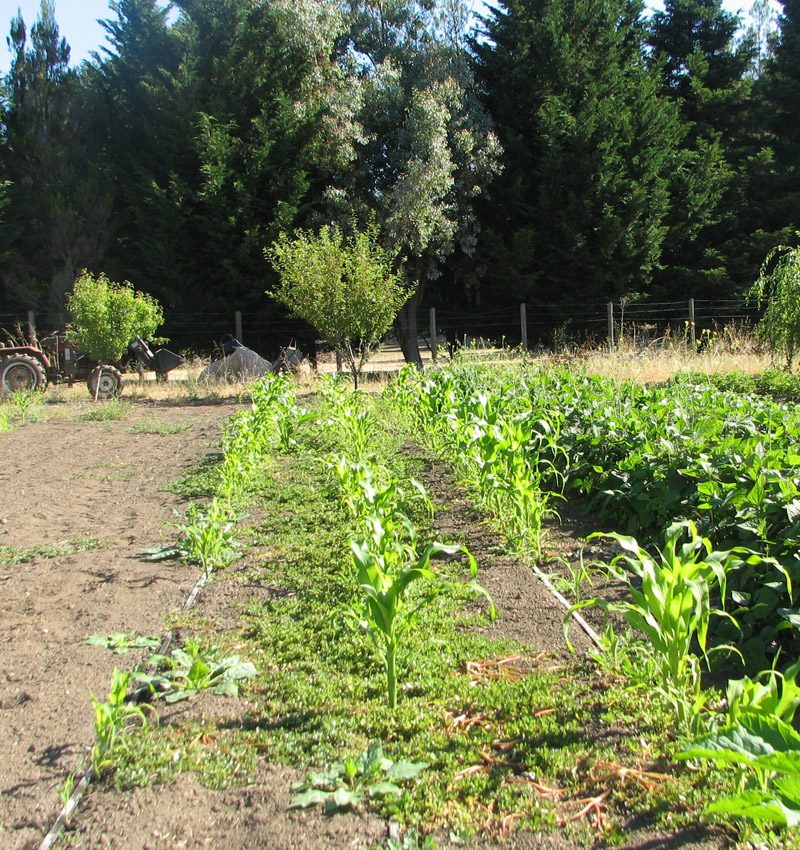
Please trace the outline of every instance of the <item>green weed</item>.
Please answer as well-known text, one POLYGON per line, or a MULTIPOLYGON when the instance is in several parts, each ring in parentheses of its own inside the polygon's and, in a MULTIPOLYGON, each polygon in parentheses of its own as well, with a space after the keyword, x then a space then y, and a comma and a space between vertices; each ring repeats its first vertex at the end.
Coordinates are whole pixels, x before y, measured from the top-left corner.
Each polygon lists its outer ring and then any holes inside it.
POLYGON ((0 566, 11 566, 30 562, 36 558, 50 558, 65 557, 79 552, 90 551, 98 547, 101 543, 95 538, 79 538, 75 537, 58 544, 44 544, 31 547, 23 548, 0 544, 0 566))
POLYGON ((90 421, 111 422, 120 420, 126 418, 130 413, 132 409, 132 404, 116 398, 112 398, 101 402, 81 412, 78 418, 82 421, 90 421))

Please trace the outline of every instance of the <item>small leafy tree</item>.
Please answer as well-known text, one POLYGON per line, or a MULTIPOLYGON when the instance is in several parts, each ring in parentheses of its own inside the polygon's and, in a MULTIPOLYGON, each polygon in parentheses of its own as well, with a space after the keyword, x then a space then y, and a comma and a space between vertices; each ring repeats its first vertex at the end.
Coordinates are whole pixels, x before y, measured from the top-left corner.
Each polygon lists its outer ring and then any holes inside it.
POLYGON ((284 233, 264 252, 280 276, 280 284, 270 295, 285 305, 292 313, 315 327, 322 337, 334 347, 348 365, 356 389, 364 366, 392 324, 398 311, 410 296, 402 275, 392 271, 394 257, 379 245, 377 229, 374 223, 364 231, 355 230, 346 237, 337 225, 324 226, 318 234, 308 231, 296 231, 292 239, 284 233))
POLYGON ((68 326, 67 331, 70 338, 78 348, 99 363, 110 364, 119 360, 126 348, 138 335, 151 340, 157 328, 163 321, 163 312, 157 301, 150 295, 135 291, 129 282, 117 283, 110 280, 102 273, 96 277, 84 270, 76 281, 72 292, 68 297, 68 307, 73 320, 68 326))
POLYGON ((757 338, 769 344, 774 356, 777 352, 785 355, 785 371, 791 371, 795 354, 800 343, 800 247, 781 245, 770 251, 762 265, 758 279, 750 291, 750 296, 755 298, 760 308, 765 305, 764 315, 756 327, 757 338))

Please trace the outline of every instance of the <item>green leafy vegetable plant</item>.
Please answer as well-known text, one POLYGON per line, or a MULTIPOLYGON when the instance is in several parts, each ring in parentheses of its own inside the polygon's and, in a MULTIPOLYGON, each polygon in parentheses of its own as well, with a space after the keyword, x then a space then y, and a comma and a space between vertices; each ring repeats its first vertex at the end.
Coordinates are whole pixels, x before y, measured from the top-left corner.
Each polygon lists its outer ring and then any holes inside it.
POLYGON ((161 642, 158 638, 137 635, 135 631, 127 633, 115 632, 108 636, 96 635, 90 635, 85 640, 86 644, 103 647, 110 650, 116 654, 123 654, 133 649, 145 648, 150 649, 158 648, 161 642))
POLYGON ((147 684, 154 693, 158 693, 169 703, 180 701, 205 690, 218 695, 237 697, 240 682, 251 679, 257 675, 257 670, 251 662, 241 662, 239 655, 223 656, 218 646, 204 648, 199 640, 188 639, 183 649, 175 649, 167 656, 152 656, 147 664, 156 664, 164 669, 156 674, 140 673, 133 674, 136 680, 147 684))
POLYGON ((427 762, 392 761, 384 756, 381 744, 375 743, 357 758, 348 758, 341 762, 334 763, 327 771, 309 773, 307 779, 292 785, 292 791, 297 792, 290 804, 290 808, 303 808, 322 803, 328 811, 350 807, 357 807, 363 799, 390 794, 400 794, 402 790, 397 783, 413 779, 429 766, 427 762))
POLYGON ((740 774, 740 793, 715 801, 708 806, 708 812, 736 818, 744 818, 760 826, 772 826, 797 827, 800 823, 800 734, 788 723, 775 716, 769 716, 761 712, 745 712, 737 725, 718 731, 697 740, 690 747, 679 754, 679 758, 712 760, 717 764, 732 765, 740 774))

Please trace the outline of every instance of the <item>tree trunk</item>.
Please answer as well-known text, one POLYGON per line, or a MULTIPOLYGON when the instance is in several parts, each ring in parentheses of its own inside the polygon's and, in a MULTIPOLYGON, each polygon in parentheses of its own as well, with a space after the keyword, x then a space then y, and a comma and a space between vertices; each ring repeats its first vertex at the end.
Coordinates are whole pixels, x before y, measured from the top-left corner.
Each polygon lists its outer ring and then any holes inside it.
POLYGON ((398 339, 405 361, 414 364, 422 370, 422 362, 418 342, 417 313, 425 288, 425 281, 421 278, 414 293, 400 310, 397 316, 396 326, 398 339))

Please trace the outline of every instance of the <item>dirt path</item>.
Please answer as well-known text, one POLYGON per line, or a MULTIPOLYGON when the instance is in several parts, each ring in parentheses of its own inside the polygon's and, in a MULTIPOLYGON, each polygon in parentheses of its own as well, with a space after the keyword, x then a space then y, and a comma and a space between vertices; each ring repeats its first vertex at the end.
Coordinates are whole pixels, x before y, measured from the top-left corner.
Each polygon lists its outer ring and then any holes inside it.
POLYGON ((197 568, 175 562, 147 563, 138 556, 141 550, 178 536, 164 525, 175 519, 171 509, 181 507, 181 498, 161 489, 218 447, 222 423, 236 411, 232 401, 176 406, 137 405, 126 419, 110 422, 35 422, 0 436, 0 486, 4 495, 0 516, 0 556, 11 561, 9 546, 18 552, 20 562, 0 566, 0 750, 3 760, 0 772, 0 846, 9 850, 36 845, 60 808, 59 790, 94 741, 90 692, 106 697, 113 668, 121 659, 84 643, 89 634, 136 631, 142 634, 160 634, 166 613, 181 607, 197 579, 197 568), (145 430, 160 424, 182 429, 166 435, 145 430), (33 547, 48 547, 52 557, 32 554, 33 547))

